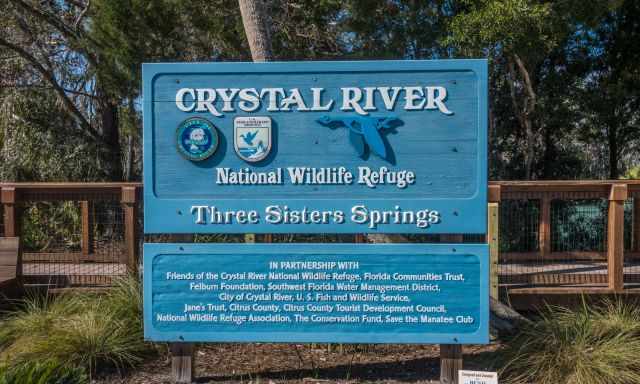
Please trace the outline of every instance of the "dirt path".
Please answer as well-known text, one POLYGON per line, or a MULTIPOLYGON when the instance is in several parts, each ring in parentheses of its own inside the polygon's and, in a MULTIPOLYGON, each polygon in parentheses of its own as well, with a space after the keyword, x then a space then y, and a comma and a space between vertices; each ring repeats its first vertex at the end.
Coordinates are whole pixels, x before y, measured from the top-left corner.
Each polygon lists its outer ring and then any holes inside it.
MULTIPOLYGON (((352 383, 367 382, 390 383, 428 383, 438 379, 439 365, 437 346, 407 345, 348 345, 342 346, 332 345, 330 349, 325 345, 262 344, 208 344, 198 347, 196 369, 199 383, 323 383, 348 382, 352 383)), ((170 383, 170 363, 165 355, 146 364, 125 378, 112 378, 101 381, 97 384, 147 384, 170 383)), ((482 360, 498 347, 495 346, 465 346, 465 368, 483 368, 482 360)))

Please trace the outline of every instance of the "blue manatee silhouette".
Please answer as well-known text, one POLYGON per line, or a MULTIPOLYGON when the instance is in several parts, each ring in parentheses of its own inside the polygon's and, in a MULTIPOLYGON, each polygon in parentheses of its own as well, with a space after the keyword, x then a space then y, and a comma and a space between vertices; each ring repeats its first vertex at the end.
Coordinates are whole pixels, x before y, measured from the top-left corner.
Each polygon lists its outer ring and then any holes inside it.
POLYGON ((394 116, 386 117, 371 117, 367 116, 345 117, 332 117, 325 115, 315 120, 322 125, 327 126, 333 129, 343 126, 349 128, 349 139, 359 156, 363 156, 365 152, 365 143, 374 153, 383 158, 387 158, 387 153, 385 144, 379 132, 380 130, 392 128, 394 123, 399 122, 398 118, 394 116))

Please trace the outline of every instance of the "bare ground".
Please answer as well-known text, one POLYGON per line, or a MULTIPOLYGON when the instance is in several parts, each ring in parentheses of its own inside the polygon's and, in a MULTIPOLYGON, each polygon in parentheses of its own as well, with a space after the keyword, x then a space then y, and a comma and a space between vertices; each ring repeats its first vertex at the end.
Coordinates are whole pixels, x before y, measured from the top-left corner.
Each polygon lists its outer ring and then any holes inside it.
MULTIPOLYGON (((198 346, 196 354, 196 369, 197 383, 266 383, 358 383, 365 382, 388 383, 432 383, 439 379, 439 350, 437 345, 335 345, 255 344, 207 344, 198 346)), ((170 362, 165 353, 123 377, 115 376, 98 381, 97 384, 148 384, 171 383, 170 362)), ((465 369, 484 369, 486 357, 498 348, 495 344, 487 346, 464 346, 465 369)))

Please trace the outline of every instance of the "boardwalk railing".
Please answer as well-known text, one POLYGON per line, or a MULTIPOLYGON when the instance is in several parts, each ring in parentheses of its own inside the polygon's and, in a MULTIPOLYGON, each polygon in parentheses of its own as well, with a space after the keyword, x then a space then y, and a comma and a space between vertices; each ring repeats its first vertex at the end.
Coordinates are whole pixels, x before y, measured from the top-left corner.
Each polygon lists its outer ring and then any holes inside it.
POLYGON ((3 220, 0 226, 0 237, 20 237, 23 250, 18 272, 27 283, 55 286, 84 286, 109 285, 113 277, 126 274, 128 270, 134 270, 138 263, 138 197, 141 191, 141 183, 17 183, 13 184, 0 184, 3 220))
MULTIPOLYGON (((489 190, 490 211, 500 229, 490 236, 491 244, 500 244, 492 253, 499 260, 496 276, 501 287, 510 291, 531 292, 560 287, 578 292, 619 292, 640 283, 640 181, 556 181, 552 182, 491 182, 489 190)), ((0 213, 4 219, 0 221, 0 237, 20 236, 23 250, 19 272, 26 281, 36 284, 71 286, 108 285, 113 277, 137 268, 141 237, 141 183, 0 183, 1 195, 0 213)), ((477 236, 468 236, 476 241, 477 236)))
POLYGON ((500 204, 500 239, 499 276, 501 285, 512 290, 519 289, 526 290, 552 286, 573 287, 575 291, 620 292, 625 288, 640 282, 640 181, 556 181, 552 182, 500 182, 490 183, 490 198, 500 204))

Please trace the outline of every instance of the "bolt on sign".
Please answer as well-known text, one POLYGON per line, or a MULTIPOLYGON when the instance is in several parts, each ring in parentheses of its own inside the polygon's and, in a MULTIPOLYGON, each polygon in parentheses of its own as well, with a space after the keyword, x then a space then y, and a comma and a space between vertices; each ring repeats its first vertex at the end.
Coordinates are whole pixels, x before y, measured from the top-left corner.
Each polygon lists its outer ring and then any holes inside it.
MULTIPOLYGON (((155 64, 143 65, 144 131, 144 197, 145 233, 487 233, 487 62, 483 60, 423 61, 155 64)), ((428 343, 488 343, 488 249, 486 244, 166 244, 144 244, 144 301, 145 337, 159 341, 186 341, 428 343)))
POLYGON ((145 233, 486 233, 487 139, 487 64, 485 60, 447 60, 441 61, 312 62, 266 63, 149 64, 143 65, 144 91, 144 133, 145 233))

